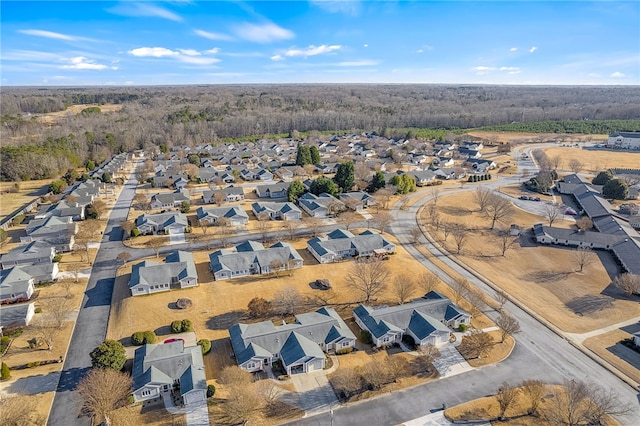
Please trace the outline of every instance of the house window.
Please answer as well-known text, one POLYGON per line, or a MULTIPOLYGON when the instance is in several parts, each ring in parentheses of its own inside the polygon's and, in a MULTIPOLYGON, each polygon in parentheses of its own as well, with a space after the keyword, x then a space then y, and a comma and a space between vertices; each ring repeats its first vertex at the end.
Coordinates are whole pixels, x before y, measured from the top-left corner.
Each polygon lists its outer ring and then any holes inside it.
POLYGON ((254 366, 256 366, 254 362, 251 362, 247 364, 247 369, 252 369, 256 367, 254 366))
POLYGON ((142 396, 147 396, 151 395, 151 391, 149 390, 144 390, 141 392, 142 396))

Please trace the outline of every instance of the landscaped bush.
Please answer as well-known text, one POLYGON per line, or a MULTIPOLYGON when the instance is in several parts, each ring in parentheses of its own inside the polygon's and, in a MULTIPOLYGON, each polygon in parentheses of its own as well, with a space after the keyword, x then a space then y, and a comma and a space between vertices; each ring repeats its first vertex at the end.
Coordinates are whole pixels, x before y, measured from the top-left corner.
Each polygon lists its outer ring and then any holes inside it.
POLYGON ((34 313, 36 313, 37 314, 42 312, 42 308, 40 307, 36 307, 34 311, 34 313))
POLYGON ((371 336, 370 332, 366 331, 367 330, 364 330, 360 331, 360 336, 359 336, 361 341, 366 344, 373 344, 372 336, 371 336))
POLYGON ((142 332, 135 332, 131 337, 132 343, 135 345, 151 344, 155 343, 156 339, 156 334, 152 331, 146 331, 142 332))
POLYGON ((177 320, 172 322, 170 328, 171 326, 171 331, 174 333, 189 332, 193 330, 193 326, 191 320, 187 319, 182 319, 184 320, 177 320))
POLYGON ((197 342, 197 343, 200 347, 201 345, 202 353, 204 355, 208 354, 211 350, 211 341, 207 339, 202 339, 197 342))
POLYGON ((346 347, 348 348, 344 348, 336 350, 336 355, 339 355, 351 353, 353 351, 353 347, 346 347))
POLYGON ((11 376, 9 366, 5 363, 3 361, 1 365, 0 380, 6 380, 10 379, 11 376))
POLYGON ((62 254, 56 254, 53 259, 53 262, 60 262, 62 258, 62 254))
POLYGON ((210 383, 207 387, 207 394, 206 392, 207 398, 210 398, 214 396, 215 392, 215 386, 211 384, 210 383))
POLYGON ((192 321, 188 319, 183 319, 182 322, 182 332, 189 332, 193 330, 193 328, 192 321))
POLYGON ((140 232, 138 228, 134 228, 131 232, 131 237, 136 237, 140 235, 140 232))
POLYGON ((457 329, 459 332, 463 332, 467 330, 468 326, 467 324, 460 324, 457 329))

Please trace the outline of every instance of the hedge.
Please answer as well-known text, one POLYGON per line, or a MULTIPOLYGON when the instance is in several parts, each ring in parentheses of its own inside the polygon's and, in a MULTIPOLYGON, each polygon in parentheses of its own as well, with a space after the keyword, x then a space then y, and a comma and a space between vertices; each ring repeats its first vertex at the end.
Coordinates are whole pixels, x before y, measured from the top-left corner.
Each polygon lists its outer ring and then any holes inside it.
POLYGON ((215 392, 215 386, 211 384, 210 383, 207 387, 207 392, 206 394, 207 398, 210 398, 214 396, 215 392))

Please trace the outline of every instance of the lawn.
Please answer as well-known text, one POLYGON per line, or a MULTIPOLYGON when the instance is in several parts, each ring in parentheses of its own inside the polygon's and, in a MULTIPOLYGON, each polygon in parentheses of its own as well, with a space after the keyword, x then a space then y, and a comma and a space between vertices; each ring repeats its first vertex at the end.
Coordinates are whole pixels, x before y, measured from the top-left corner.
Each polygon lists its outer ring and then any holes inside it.
POLYGON ((0 192, 2 195, 0 205, 0 220, 24 205, 31 202, 35 199, 47 192, 47 188, 53 179, 45 179, 43 180, 35 180, 19 182, 0 182, 0 192), (16 192, 10 192, 16 189, 15 188, 16 183, 20 189, 16 192))
POLYGON ((550 159, 558 155, 563 160, 559 168, 564 170, 570 174, 569 160, 576 159, 584 165, 581 173, 590 173, 595 175, 598 171, 605 170, 609 168, 629 168, 636 169, 640 168, 640 153, 636 152, 621 152, 602 150, 590 150, 573 147, 563 147, 559 146, 542 149, 550 159))
MULTIPOLYGON (((629 332, 622 329, 618 329, 587 339, 582 344, 635 381, 640 383, 640 353, 636 352, 629 348, 619 343, 622 340, 631 338, 632 336, 629 332)), ((633 326, 636 331, 639 327, 633 326)))
MULTIPOLYGON (((556 246, 540 246, 533 242, 530 234, 523 234, 516 245, 502 257, 496 239, 489 229, 490 221, 478 212, 471 192, 444 196, 438 199, 438 208, 442 217, 446 217, 449 222, 462 224, 467 227, 467 240, 458 258, 543 317, 565 331, 581 333, 611 325, 640 315, 640 305, 624 298, 610 286, 611 279, 597 255, 610 262, 607 252, 594 252, 593 259, 584 268, 583 272, 576 272, 575 250, 556 246)), ((527 232, 531 225, 545 219, 516 209, 514 215, 503 226, 515 223, 527 232)), ((451 252, 457 251, 451 234, 445 243, 443 230, 437 232, 429 224, 426 229, 451 252)), ((429 223, 428 209, 422 209, 420 214, 423 223, 429 223)))

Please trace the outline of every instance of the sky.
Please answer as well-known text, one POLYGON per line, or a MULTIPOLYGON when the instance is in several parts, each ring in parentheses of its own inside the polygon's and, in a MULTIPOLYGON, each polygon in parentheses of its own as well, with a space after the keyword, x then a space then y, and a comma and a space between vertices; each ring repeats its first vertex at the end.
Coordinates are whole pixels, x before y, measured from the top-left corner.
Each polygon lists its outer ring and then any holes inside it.
POLYGON ((155 85, 199 84, 360 83, 496 84, 575 85, 640 85, 640 2, 636 1, 414 1, 199 1, 195 0, 157 1, 0 1, 0 86, 155 85))

